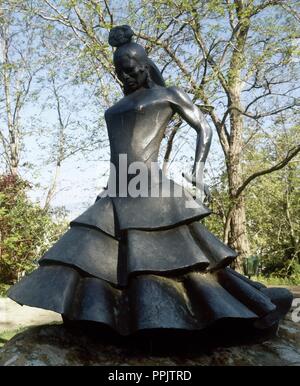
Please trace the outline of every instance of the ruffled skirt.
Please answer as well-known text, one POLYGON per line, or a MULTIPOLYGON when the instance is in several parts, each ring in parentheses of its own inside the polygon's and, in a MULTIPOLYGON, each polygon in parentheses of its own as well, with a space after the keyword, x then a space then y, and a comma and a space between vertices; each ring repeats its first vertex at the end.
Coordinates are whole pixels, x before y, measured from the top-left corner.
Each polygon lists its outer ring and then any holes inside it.
MULTIPOLYGON (((288 311, 291 305, 292 297, 288 290, 280 288, 269 289, 244 277, 228 267, 236 257, 236 253, 213 235, 198 220, 210 213, 206 207, 200 206, 188 215, 182 212, 182 203, 172 202, 167 211, 164 201, 161 207, 151 209, 161 217, 148 218, 142 202, 138 215, 131 219, 128 201, 118 202, 106 197, 99 200, 83 214, 71 222, 71 227, 63 236, 39 261, 40 267, 11 288, 8 295, 18 303, 47 309, 60 313, 68 320, 97 322, 108 326, 118 333, 124 336, 147 330, 161 330, 202 331, 216 324, 237 325, 247 323, 260 330, 267 329, 277 324, 288 311), (162 207, 164 212, 161 218, 162 207)), ((134 201, 134 209, 138 209, 138 202, 134 201)))

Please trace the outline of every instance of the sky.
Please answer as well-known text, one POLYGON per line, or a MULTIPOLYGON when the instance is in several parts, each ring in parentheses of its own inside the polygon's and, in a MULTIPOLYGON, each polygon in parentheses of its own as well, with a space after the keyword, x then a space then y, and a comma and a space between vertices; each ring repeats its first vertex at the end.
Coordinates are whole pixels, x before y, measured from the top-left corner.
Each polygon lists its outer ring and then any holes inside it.
MULTIPOLYGON (((92 135, 99 139, 104 141, 104 147, 97 147, 86 154, 79 152, 61 163, 56 192, 51 203, 52 207, 64 207, 67 211, 67 217, 71 220, 76 217, 95 201, 96 197, 106 185, 109 168, 109 153, 108 140, 104 116, 105 107, 94 93, 95 87, 102 88, 98 80, 92 76, 84 86, 79 82, 70 82, 69 71, 75 72, 79 70, 80 62, 64 55, 64 43, 62 39, 59 46, 52 46, 52 41, 45 41, 49 51, 55 55, 56 51, 60 57, 55 59, 55 69, 62 110, 62 118, 65 123, 69 116, 71 123, 66 131, 70 143, 80 146, 80 141, 92 135)), ((33 187, 28 193, 30 199, 43 206, 47 195, 47 189, 53 178, 54 174, 55 163, 50 161, 51 154, 57 147, 58 115, 50 84, 44 80, 49 80, 51 65, 45 70, 41 70, 34 80, 31 89, 32 91, 39 90, 38 97, 34 100, 29 99, 21 112, 21 123, 24 129, 24 150, 22 154, 20 165, 20 175, 31 183, 33 187)), ((175 180, 186 185, 186 181, 182 180, 182 162, 187 170, 192 168, 196 141, 196 132, 186 125, 175 138, 174 149, 170 159, 183 160, 179 165, 171 164, 170 172, 175 180)), ((208 162, 211 171, 216 168, 216 162, 221 154, 215 132, 213 143, 208 162)), ((110 87, 112 94, 116 94, 118 99, 122 96, 116 83, 110 87)), ((208 183, 211 176, 207 173, 206 179, 208 183)), ((0 115, 0 123, 5 123, 0 115)), ((17 38, 14 46, 18 46, 17 38)), ((17 52, 12 53, 18 58, 17 52)), ((69 42, 73 42, 72 36, 69 42)))
MULTIPOLYGON (((70 114, 72 122, 67 131, 68 140, 75 145, 91 136, 102 141, 104 148, 97 146, 87 154, 78 153, 74 156, 65 160, 61 165, 57 191, 52 202, 53 207, 65 207, 68 212, 68 218, 72 219, 78 215, 94 202, 95 198, 106 184, 109 167, 109 151, 105 123, 103 118, 105 108, 93 92, 95 88, 101 89, 101 81, 92 75, 85 86, 80 85, 80 79, 77 85, 66 84, 60 90, 65 122, 70 114)), ((45 201, 47 187, 53 177, 54 171, 54 163, 49 162, 49 157, 55 148, 57 139, 55 135, 58 125, 57 112, 53 103, 53 96, 49 87, 41 90, 37 100, 27 103, 21 113, 21 119, 26 129, 26 135, 24 139, 25 150, 22 157, 20 170, 22 177, 28 179, 34 187, 29 193, 31 199, 43 205, 45 201)), ((192 167, 195 147, 196 135, 190 127, 184 127, 175 138, 174 151, 172 155, 177 160, 181 159, 185 168, 192 167)), ((76 72, 81 64, 80 57, 67 58, 63 56, 65 40, 63 39, 54 46, 51 41, 47 41, 49 52, 53 51, 53 55, 61 55, 61 62, 56 60, 55 65, 55 70, 59 77, 57 82, 62 85, 70 70, 76 72), (70 60, 65 67, 64 60, 70 60)), ((211 150, 208 157, 207 164, 206 182, 210 185, 221 170, 223 158, 216 131, 214 132, 211 150)), ((182 183, 180 166, 173 169, 173 178, 182 183)), ((120 90, 116 84, 111 84, 111 94, 120 96, 120 90)), ((41 70, 40 77, 45 78, 49 77, 49 73, 41 70)), ((75 36, 72 36, 67 44, 73 44, 75 36)), ((36 82, 32 88, 39 88, 40 84, 36 82)), ((0 124, 4 123, 0 113, 0 124)), ((85 67, 85 71, 91 70, 85 67)), ((115 1, 116 6, 120 3, 115 1)))

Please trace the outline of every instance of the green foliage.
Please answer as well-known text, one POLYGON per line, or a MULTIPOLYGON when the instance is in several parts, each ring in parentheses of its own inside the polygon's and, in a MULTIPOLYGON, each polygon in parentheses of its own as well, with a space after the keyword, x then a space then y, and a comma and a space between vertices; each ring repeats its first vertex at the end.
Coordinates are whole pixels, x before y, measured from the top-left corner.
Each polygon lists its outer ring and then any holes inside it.
POLYGON ((266 285, 267 286, 286 286, 299 285, 300 281, 300 265, 298 265, 298 273, 293 275, 289 277, 285 277, 277 276, 274 274, 270 276, 260 275, 251 277, 251 280, 257 281, 262 283, 266 285))
POLYGON ((262 263, 262 268, 265 275, 274 275, 282 277, 289 276, 296 274, 299 261, 299 225, 299 191, 288 192, 288 187, 285 186, 285 178, 284 174, 290 172, 291 167, 281 173, 277 173, 268 178, 263 178, 250 188, 247 198, 248 220, 248 231, 253 250, 260 256, 262 263))
MULTIPOLYGON (((136 40, 147 48, 149 55, 161 69, 168 85, 178 85, 195 97, 196 104, 208 106, 206 115, 219 134, 221 121, 233 140, 222 162, 222 171, 229 167, 230 153, 242 143, 234 161, 242 164, 239 172, 242 182, 253 173, 269 168, 283 159, 299 140, 295 139, 299 126, 288 137, 278 135, 299 120, 298 97, 299 71, 298 24, 299 1, 291 0, 284 2, 263 1, 181 0, 130 0, 123 2, 60 0, 53 2, 32 0, 26 1, 12 0, 4 4, 14 5, 34 19, 39 31, 35 52, 39 54, 47 66, 36 81, 46 91, 49 79, 53 77, 59 86, 62 115, 72 117, 63 136, 68 154, 79 154, 78 149, 94 149, 97 142, 104 153, 102 122, 94 126, 94 114, 89 122, 85 116, 77 122, 76 110, 80 112, 88 99, 89 114, 95 109, 100 117, 99 107, 111 105, 121 94, 116 82, 112 60, 112 49, 108 46, 107 37, 111 24, 130 24, 136 33, 136 40), (238 92, 241 104, 246 110, 242 126, 236 130, 229 114, 235 110, 228 103, 228 85, 238 92), (79 86, 81 97, 71 98, 71 86, 79 86), (294 104, 293 110, 287 107, 294 104)), ((299 189, 299 166, 295 161, 281 171, 256 179, 244 191, 247 214, 247 230, 252 253, 260 257, 263 275, 281 280, 299 281, 299 189)), ((26 198, 24 186, 16 195, 0 190, 0 227, 3 243, 0 259, 0 268, 14 273, 10 280, 15 280, 16 274, 32 269, 35 259, 56 239, 57 231, 50 217, 37 206, 30 204, 26 198), (17 200, 10 205, 1 205, 9 201, 7 196, 17 200)), ((229 207, 233 201, 228 188, 227 175, 224 171, 212 185, 212 214, 204 222, 213 233, 222 239, 229 207)), ((40 149, 50 149, 50 160, 55 163, 57 151, 56 130, 48 130, 54 146, 39 143, 40 149)), ((15 71, 21 68, 17 59, 5 69, 15 71)), ((46 105, 52 110, 57 101, 51 97, 46 105)), ((38 101, 36 91, 31 95, 38 101)), ((22 18, 17 17, 17 26, 22 18)), ((23 47, 15 43, 11 46, 23 47)))
POLYGON ((8 289, 10 288, 10 286, 6 284, 2 283, 0 283, 0 297, 6 297, 8 289))
MULTIPOLYGON (((245 199, 247 215, 247 229, 250 245, 250 253, 259 257, 261 274, 269 284, 300 284, 300 189, 300 178, 299 159, 297 157, 282 169, 267 175, 262 176, 254 180, 245 191, 245 199)), ((299 143, 299 127, 294 125, 283 130, 283 122, 286 126, 288 121, 281 122, 277 119, 273 128, 274 142, 272 146, 263 139, 269 134, 261 134, 254 139, 252 145, 248 144, 243 161, 243 173, 245 178, 252 173, 272 166, 277 159, 282 159, 294 143, 299 143), (265 146, 259 146, 262 142, 265 146)), ((226 189, 226 173, 224 173, 214 183, 214 187, 211 191, 213 214, 204 221, 212 232, 222 238, 225 220, 225 215, 229 206, 229 202, 226 189)))
POLYGON ((23 273, 31 271, 36 265, 37 260, 60 235, 64 228, 63 222, 54 222, 50 214, 45 212, 40 206, 29 201, 26 195, 26 190, 30 187, 28 183, 12 175, 5 175, 0 177, 0 233, 1 239, 0 248, 0 282, 11 284, 17 280, 23 273))
MULTIPOLYGON (((247 189, 246 202, 248 221, 248 232, 253 252, 259 255, 262 263, 262 272, 267 276, 288 277, 292 280, 300 282, 299 272, 300 256, 300 192, 297 188, 300 183, 299 157, 297 157, 284 168, 273 173, 259 178, 247 189)), ((276 158, 283 159, 285 155, 294 144, 299 142, 299 127, 294 125, 289 128, 282 130, 283 122, 286 126, 288 121, 282 122, 276 119, 274 129, 274 146, 265 146, 257 150, 255 141, 248 149, 247 157, 245 159, 244 171, 246 175, 253 171, 271 166, 276 158)))

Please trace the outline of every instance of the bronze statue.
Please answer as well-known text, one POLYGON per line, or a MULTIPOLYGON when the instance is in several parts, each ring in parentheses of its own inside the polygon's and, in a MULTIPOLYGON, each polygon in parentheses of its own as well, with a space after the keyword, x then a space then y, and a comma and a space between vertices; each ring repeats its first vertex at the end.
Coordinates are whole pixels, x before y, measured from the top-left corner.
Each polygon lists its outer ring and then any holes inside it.
POLYGON ((247 329, 248 333, 275 331, 281 318, 289 311, 292 299, 290 292, 280 288, 269 289, 239 274, 229 267, 238 255, 208 231, 199 221, 211 212, 198 198, 193 205, 186 205, 187 201, 193 201, 192 195, 184 190, 182 195, 174 194, 182 188, 166 177, 158 167, 151 170, 152 164, 157 165, 158 152, 167 125, 174 114, 178 114, 198 132, 194 168, 190 180, 197 185, 201 192, 207 194, 208 190, 202 180, 203 168, 211 143, 211 130, 201 112, 184 92, 175 87, 166 87, 160 71, 148 57, 143 47, 131 41, 133 33, 129 26, 114 27, 110 32, 109 43, 117 48, 114 54, 114 61, 116 72, 124 87, 124 97, 105 112, 105 117, 110 141, 112 170, 107 188, 98 196, 96 202, 70 224, 70 228, 63 236, 39 261, 40 267, 11 288, 8 295, 18 303, 52 310, 62 314, 65 321, 90 321, 111 327, 115 331, 124 336, 144 331, 207 331, 215 326, 232 327, 232 335, 238 330, 247 329), (142 164, 147 173, 145 188, 141 195, 133 196, 126 191, 130 184, 135 184, 137 168, 127 173, 126 168, 135 163, 142 164), (170 194, 165 194, 165 185, 170 187, 170 194), (151 194, 153 187, 157 194, 151 194))

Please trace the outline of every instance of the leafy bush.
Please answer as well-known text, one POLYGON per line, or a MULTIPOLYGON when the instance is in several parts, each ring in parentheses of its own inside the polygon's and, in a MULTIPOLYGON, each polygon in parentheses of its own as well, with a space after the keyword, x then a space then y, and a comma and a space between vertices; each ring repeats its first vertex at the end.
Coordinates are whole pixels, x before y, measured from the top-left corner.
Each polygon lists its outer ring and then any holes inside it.
POLYGON ((26 192, 30 187, 29 183, 11 175, 4 175, 0 177, 0 278, 0 282, 8 284, 12 284, 22 276, 25 272, 29 272, 34 269, 39 258, 59 237, 64 230, 66 226, 60 219, 58 222, 53 221, 51 215, 43 210, 39 205, 31 202, 26 196, 26 192))
MULTIPOLYGON (((250 255, 258 256, 260 264, 260 274, 267 279, 283 283, 300 284, 300 192, 298 188, 300 182, 299 161, 295 160, 290 162, 286 167, 271 174, 261 177, 249 186, 245 193, 247 230, 250 247, 250 255)), ((229 207, 228 196, 223 176, 221 176, 211 191, 212 197, 211 207, 213 211, 212 215, 205 219, 205 226, 222 240, 226 214, 229 207)), ((261 169, 267 164, 265 148, 260 151, 252 149, 251 154, 252 159, 245 162, 245 177, 255 170, 258 164, 261 169)), ((291 140, 295 138, 292 131, 291 140)))
POLYGON ((258 281, 268 286, 271 285, 271 286, 275 285, 286 286, 299 285, 300 281, 300 265, 298 265, 298 272, 294 272, 291 276, 288 277, 278 276, 275 274, 268 276, 264 276, 260 275, 251 277, 251 280, 258 281))
POLYGON ((6 297, 7 293, 8 290, 10 286, 6 284, 2 283, 0 283, 0 297, 6 297))

